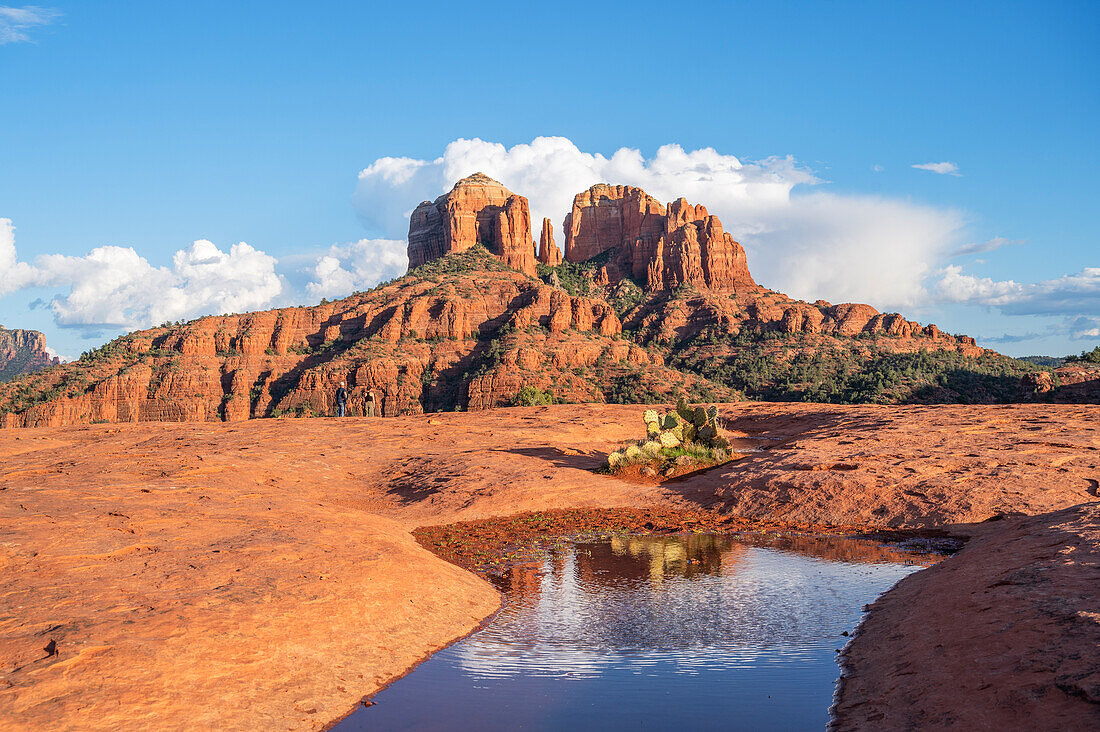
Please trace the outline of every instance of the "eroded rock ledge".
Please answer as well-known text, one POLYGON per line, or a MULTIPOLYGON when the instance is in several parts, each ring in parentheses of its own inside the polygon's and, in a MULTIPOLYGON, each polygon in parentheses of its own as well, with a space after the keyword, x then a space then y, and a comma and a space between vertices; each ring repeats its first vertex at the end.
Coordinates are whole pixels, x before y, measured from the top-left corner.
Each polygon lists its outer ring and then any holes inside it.
POLYGON ((884 710, 900 719, 940 719, 946 710, 970 720, 988 705, 1011 699, 1017 716, 1071 729, 1094 713, 1096 641, 1096 508, 1069 508, 1096 501, 1100 448, 1096 406, 916 407, 738 404, 724 407, 734 438, 765 449, 723 471, 661 487, 630 484, 590 472, 619 441, 633 438, 643 406, 575 405, 384 419, 257 420, 241 423, 91 425, 0 432, 0 592, 8 609, 0 626, 0 727, 7 729, 322 728, 431 651, 475 628, 499 603, 492 587, 416 546, 408 532, 415 527, 555 508, 637 506, 689 507, 750 518, 880 526, 980 524, 968 547, 932 571, 908 578, 884 598, 851 651, 855 681, 872 672, 898 678, 884 710), (974 653, 989 690, 949 683, 968 653, 974 653), (878 634, 893 645, 867 673, 858 669, 876 650, 878 634), (929 703, 903 693, 904 684, 932 690, 929 703), (964 628, 954 657, 936 647, 964 628), (928 615, 908 616, 909 608, 929 607, 928 615))

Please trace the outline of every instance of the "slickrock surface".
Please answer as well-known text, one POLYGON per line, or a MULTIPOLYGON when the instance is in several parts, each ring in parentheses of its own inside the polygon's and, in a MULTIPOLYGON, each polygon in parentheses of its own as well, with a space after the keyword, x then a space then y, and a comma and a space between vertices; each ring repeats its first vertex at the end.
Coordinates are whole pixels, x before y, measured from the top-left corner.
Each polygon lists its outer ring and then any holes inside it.
MULTIPOLYGON (((814 523, 933 526, 982 521, 998 514, 1051 512, 1097 499, 1100 407, 1065 405, 948 408, 739 404, 722 408, 738 445, 762 449, 729 467, 658 486, 639 486, 590 472, 617 443, 634 438, 643 406, 575 405, 380 419, 255 420, 241 423, 99 425, 0 431, 0 725, 15 729, 319 729, 422 657, 473 628, 498 605, 491 586, 421 550, 407 532, 418 526, 553 508, 660 505, 700 508, 814 523)), ((1030 626, 1062 622, 1035 599, 1072 597, 1083 575, 1041 570, 1063 546, 1077 546, 1075 557, 1095 556, 1097 536, 1093 529, 1068 531, 1048 514, 1026 526, 1035 543, 1017 542, 1009 553, 998 551, 998 531, 1018 526, 1011 518, 979 525, 980 536, 935 572, 974 566, 992 578, 1048 577, 1039 585, 1015 579, 994 589, 1003 600, 971 609, 972 584, 928 581, 924 601, 961 609, 951 616, 929 615, 922 633, 910 633, 909 603, 890 603, 912 578, 884 597, 873 623, 905 638, 888 663, 912 665, 914 685, 946 673, 936 644, 979 643, 985 672, 1022 712, 1042 721, 1095 713, 1095 704, 1076 689, 1095 689, 1096 625, 1077 623, 1078 632, 1043 635, 1044 658, 1080 658, 1068 666, 1034 663, 1018 674, 1019 658, 1031 647, 1030 626), (1010 622, 1022 632, 1000 632, 1010 622)), ((945 683, 930 710, 960 709, 976 701, 945 683)), ((849 651, 853 660, 875 652, 871 621, 849 651)), ((1084 599, 1095 607, 1095 588, 1084 599)))
POLYGON ((726 424, 734 437, 759 437, 768 448, 726 468, 709 472, 673 489, 680 495, 720 511, 761 518, 836 524, 848 523, 910 528, 981 522, 998 515, 1037 514, 1099 499, 1100 461, 1100 406, 1009 405, 991 406, 858 406, 752 403, 728 408, 726 424))
POLYGON ((20 329, 8 329, 0 325, 0 382, 9 380, 20 374, 38 371, 59 363, 59 359, 46 350, 45 336, 39 331, 20 329))
POLYGON ((844 658, 846 671, 835 710, 838 730, 884 729, 895 730, 957 729, 974 730, 1100 730, 1100 502, 1033 517, 1006 520, 1004 526, 983 526, 964 552, 935 567, 908 577, 874 604, 844 658))

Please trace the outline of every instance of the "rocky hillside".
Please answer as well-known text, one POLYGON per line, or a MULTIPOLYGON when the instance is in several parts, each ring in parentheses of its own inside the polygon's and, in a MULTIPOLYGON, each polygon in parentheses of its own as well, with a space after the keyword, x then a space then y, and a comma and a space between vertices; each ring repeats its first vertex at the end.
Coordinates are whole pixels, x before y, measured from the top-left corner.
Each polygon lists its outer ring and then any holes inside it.
POLYGON ((510 404, 525 385, 570 401, 638 401, 630 395, 637 388, 671 399, 680 389, 699 398, 733 399, 733 393, 698 376, 667 368, 659 352, 622 338, 620 320, 607 302, 570 294, 515 271, 476 247, 426 263, 396 281, 333 303, 229 316, 208 317, 175 326, 130 333, 75 361, 0 388, 0 418, 6 426, 60 425, 104 421, 232 421, 264 416, 333 414, 333 392, 342 380, 348 383, 350 414, 364 414, 367 392, 374 390, 384 415, 460 409, 475 410, 510 404))
POLYGON ((727 401, 739 398, 844 402, 998 402, 1043 395, 1045 385, 1019 380, 1029 367, 975 345, 975 341, 860 304, 797 301, 754 282, 743 248, 704 207, 680 199, 665 206, 636 187, 599 185, 577 195, 564 223, 565 255, 555 245, 552 222, 544 219, 536 251, 527 200, 480 173, 458 182, 449 193, 417 207, 411 216, 408 243, 410 272, 400 279, 332 303, 197 320, 125 335, 71 363, 0 386, 0 424, 11 426, 58 425, 104 421, 229 421, 268 416, 332 414, 334 391, 341 380, 348 382, 350 414, 363 414, 367 393, 375 392, 384 415, 460 409, 478 410, 531 401, 616 402, 672 402, 680 392, 695 401, 727 401))
POLYGON ((46 350, 45 336, 39 331, 16 329, 10 330, 0 325, 0 382, 6 382, 22 374, 37 372, 50 366, 56 365, 61 361, 46 350))

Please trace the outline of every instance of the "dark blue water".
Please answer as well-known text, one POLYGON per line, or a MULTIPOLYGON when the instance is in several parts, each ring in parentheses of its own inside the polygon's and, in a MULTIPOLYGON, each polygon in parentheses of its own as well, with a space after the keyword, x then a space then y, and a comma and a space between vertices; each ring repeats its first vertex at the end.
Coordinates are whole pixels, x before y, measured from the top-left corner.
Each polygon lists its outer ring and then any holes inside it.
POLYGON ((905 575, 931 563, 928 558, 853 539, 791 537, 767 539, 698 534, 672 537, 629 537, 599 543, 575 544, 554 552, 543 564, 516 568, 505 583, 505 606, 486 628, 437 654, 373 698, 376 705, 358 710, 334 729, 340 730, 578 730, 591 729, 796 730, 824 728, 839 672, 836 653, 860 619, 861 609, 905 575))

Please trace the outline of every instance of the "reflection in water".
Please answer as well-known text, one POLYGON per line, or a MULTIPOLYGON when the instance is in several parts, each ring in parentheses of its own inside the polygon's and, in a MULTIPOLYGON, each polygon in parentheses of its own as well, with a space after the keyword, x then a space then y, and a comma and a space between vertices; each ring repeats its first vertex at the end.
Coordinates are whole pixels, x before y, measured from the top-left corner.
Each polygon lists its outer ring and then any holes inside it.
POLYGON ((862 607, 906 574, 931 560, 864 541, 827 537, 748 538, 695 533, 687 536, 637 536, 571 545, 552 553, 543 563, 515 567, 502 582, 506 605, 486 628, 443 651, 375 697, 377 705, 357 712, 339 725, 337 729, 507 729, 650 728, 796 729, 824 726, 838 669, 834 659, 841 632, 855 627, 862 607))

